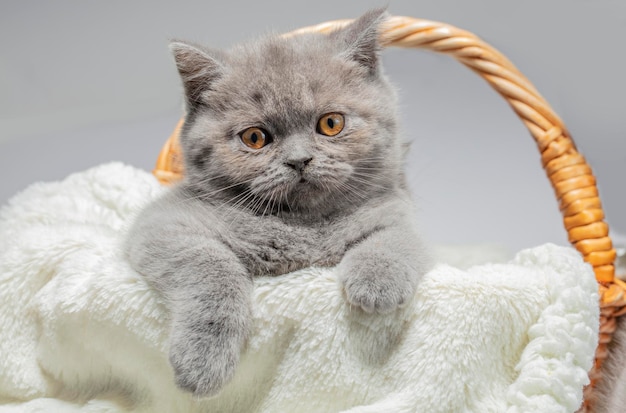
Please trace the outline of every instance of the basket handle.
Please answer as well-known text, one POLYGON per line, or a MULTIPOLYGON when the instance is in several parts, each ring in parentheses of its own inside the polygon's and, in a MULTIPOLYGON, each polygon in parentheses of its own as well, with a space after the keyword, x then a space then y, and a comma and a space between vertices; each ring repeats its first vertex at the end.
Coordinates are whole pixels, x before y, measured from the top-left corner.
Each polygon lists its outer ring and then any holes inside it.
MULTIPOLYGON (((471 33, 442 23, 408 17, 392 16, 385 22, 381 32, 381 43, 385 46, 420 48, 450 55, 484 78, 510 105, 526 126, 537 143, 543 166, 554 189, 571 243, 593 267, 597 281, 608 287, 614 280, 614 262, 616 254, 608 235, 609 227, 604 221, 604 214, 593 174, 583 156, 579 154, 573 141, 563 123, 535 88, 515 67, 506 57, 471 33)), ((182 176, 182 161, 177 140, 182 125, 181 121, 161 152, 154 174, 164 183, 173 183, 182 176)), ((310 32, 330 32, 346 25, 353 20, 337 20, 296 30, 285 36, 290 36, 310 32)), ((622 299, 620 291, 613 291, 612 302, 618 294, 622 299)))

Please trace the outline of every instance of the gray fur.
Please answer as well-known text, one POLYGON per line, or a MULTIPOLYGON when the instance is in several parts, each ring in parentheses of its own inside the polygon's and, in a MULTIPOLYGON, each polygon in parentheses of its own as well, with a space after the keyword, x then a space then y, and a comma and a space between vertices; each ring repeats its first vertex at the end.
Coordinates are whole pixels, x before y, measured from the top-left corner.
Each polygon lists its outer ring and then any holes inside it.
POLYGON ((402 170, 404 145, 397 135, 396 96, 380 70, 378 29, 386 14, 374 9, 344 29, 329 35, 313 34, 289 38, 271 37, 239 47, 228 53, 211 51, 181 41, 171 45, 187 95, 187 116, 181 139, 186 169, 185 180, 144 210, 129 233, 127 248, 130 262, 164 297, 172 317, 170 359, 179 386, 199 396, 215 395, 232 376, 250 328, 250 297, 254 276, 279 275, 310 266, 336 266, 348 303, 367 312, 387 313, 410 300, 422 275, 430 268, 430 261, 418 237, 413 220, 414 212, 402 170), (345 114, 345 129, 333 138, 316 133, 317 119, 331 111, 345 114), (273 136, 273 142, 258 151, 244 146, 237 134, 249 127, 262 127, 273 136))

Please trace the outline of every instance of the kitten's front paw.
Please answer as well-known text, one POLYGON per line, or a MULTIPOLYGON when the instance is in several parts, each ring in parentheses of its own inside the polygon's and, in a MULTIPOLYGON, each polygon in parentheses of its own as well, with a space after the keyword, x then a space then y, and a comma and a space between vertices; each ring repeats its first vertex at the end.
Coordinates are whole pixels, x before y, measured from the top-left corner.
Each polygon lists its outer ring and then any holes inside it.
POLYGON ((350 304, 361 308, 366 312, 388 313, 409 302, 415 293, 417 281, 423 274, 412 268, 405 263, 394 262, 380 257, 374 256, 362 257, 354 257, 340 264, 339 271, 339 278, 343 285, 347 300, 350 304))
POLYGON ((239 360, 242 345, 241 340, 236 337, 230 337, 223 333, 218 333, 178 332, 174 331, 171 338, 170 357, 170 362, 174 370, 176 383, 179 388, 192 393, 197 397, 210 397, 216 395, 232 378, 239 360))

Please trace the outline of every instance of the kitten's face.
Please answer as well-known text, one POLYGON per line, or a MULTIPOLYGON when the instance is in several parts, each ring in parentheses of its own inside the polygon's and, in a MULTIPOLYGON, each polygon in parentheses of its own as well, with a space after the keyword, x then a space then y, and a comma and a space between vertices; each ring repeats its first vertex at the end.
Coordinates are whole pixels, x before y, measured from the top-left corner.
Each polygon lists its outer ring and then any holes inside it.
POLYGON ((235 204, 251 208, 260 214, 278 210, 299 211, 330 211, 345 203, 355 204, 363 201, 371 191, 381 190, 398 172, 400 147, 396 135, 395 96, 379 70, 376 58, 377 44, 368 45, 372 60, 355 59, 345 38, 337 34, 333 36, 319 35, 268 39, 254 45, 240 48, 218 59, 208 58, 204 72, 212 77, 209 83, 194 89, 195 84, 187 84, 189 111, 183 138, 187 180, 194 188, 209 196, 213 193, 227 196, 235 204))

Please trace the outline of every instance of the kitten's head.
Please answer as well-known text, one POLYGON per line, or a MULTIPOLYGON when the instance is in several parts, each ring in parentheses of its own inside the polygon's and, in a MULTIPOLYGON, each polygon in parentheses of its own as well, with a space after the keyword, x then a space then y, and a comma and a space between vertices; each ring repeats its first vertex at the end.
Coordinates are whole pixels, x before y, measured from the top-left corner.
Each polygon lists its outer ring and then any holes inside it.
POLYGON ((385 191, 399 180, 402 145, 396 136, 395 94, 380 69, 378 34, 386 15, 383 10, 374 10, 365 14, 348 26, 329 34, 310 34, 287 37, 271 37, 224 52, 212 51, 189 43, 174 41, 171 46, 184 85, 187 107, 187 115, 181 139, 186 169, 186 183, 196 193, 206 197, 227 197, 234 204, 263 213, 280 211, 327 213, 350 205, 355 206, 375 192, 385 191))

